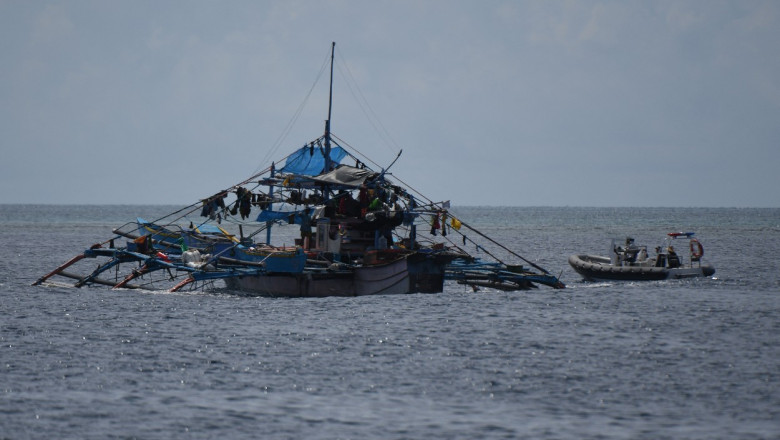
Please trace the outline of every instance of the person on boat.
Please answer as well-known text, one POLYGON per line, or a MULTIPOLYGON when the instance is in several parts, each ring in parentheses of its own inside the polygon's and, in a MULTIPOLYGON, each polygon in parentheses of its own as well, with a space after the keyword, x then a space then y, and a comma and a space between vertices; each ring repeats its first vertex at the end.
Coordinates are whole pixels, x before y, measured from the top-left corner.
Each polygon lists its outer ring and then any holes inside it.
POLYGON ((669 268, 673 268, 680 267, 680 261, 678 256, 674 250, 674 246, 669 246, 667 250, 667 258, 668 266, 669 268))
POLYGON ((360 217, 360 205, 358 201, 353 198, 351 192, 347 192, 342 196, 340 197, 339 208, 339 212, 340 216, 356 218, 360 217))
POLYGON ((361 218, 361 209, 359 201, 354 199, 350 193, 347 200, 346 209, 346 216, 352 218, 361 218))
POLYGON ((339 202, 338 209, 338 215, 343 216, 347 215, 348 198, 351 198, 351 193, 343 190, 340 190, 337 197, 339 202))
POLYGON ((394 211, 402 211, 402 210, 397 193, 393 193, 390 197, 390 204, 392 207, 391 209, 394 211))
POLYGON ((381 210, 385 207, 383 203, 379 197, 375 197, 371 202, 368 208, 368 211, 376 211, 381 210))
POLYGON ((325 202, 324 209, 324 217, 329 218, 335 217, 338 211, 338 199, 333 198, 325 202))
MULTIPOLYGON (((613 252, 615 255, 615 260, 618 266, 622 266, 623 264, 624 255, 623 248, 620 246, 614 246, 613 244, 613 252)), ((434 232, 433 230, 432 228, 432 232, 434 232)))
POLYGON ((308 249, 312 236, 311 217, 310 213, 311 209, 306 207, 301 214, 301 222, 300 231, 302 242, 304 249, 308 249))
POLYGON ((624 253, 625 261, 630 265, 636 262, 639 249, 634 243, 634 239, 629 237, 626 238, 624 253))
POLYGON ((366 209, 370 203, 370 198, 369 191, 366 185, 362 183, 359 190, 358 199, 361 209, 366 209))
POLYGON ((620 246, 616 246, 613 250, 617 256, 617 261, 619 266, 628 265, 633 264, 636 260, 637 255, 639 248, 633 244, 635 239, 628 237, 625 242, 625 248, 620 246))
POLYGON ((655 263, 655 267, 665 267, 666 263, 666 259, 667 255, 662 252, 662 247, 658 245, 655 249, 656 254, 655 263))

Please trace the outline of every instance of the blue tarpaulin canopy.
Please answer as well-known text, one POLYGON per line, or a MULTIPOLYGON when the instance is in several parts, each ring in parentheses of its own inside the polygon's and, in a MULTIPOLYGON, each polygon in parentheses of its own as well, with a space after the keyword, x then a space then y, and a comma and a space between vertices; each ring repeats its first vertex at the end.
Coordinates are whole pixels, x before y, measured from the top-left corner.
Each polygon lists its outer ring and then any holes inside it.
MULTIPOLYGON (((317 146, 312 149, 310 146, 305 146, 300 149, 289 156, 280 171, 286 173, 315 176, 321 174, 325 169, 325 156, 323 147, 317 146)), ((332 147, 330 154, 331 161, 337 165, 347 154, 343 148, 339 147, 332 147)))
POLYGON ((258 222, 274 221, 281 220, 285 220, 292 214, 295 212, 285 212, 268 210, 264 210, 261 211, 256 220, 258 222))
POLYGON ((302 211, 274 211, 265 209, 261 211, 256 220, 257 222, 280 221, 289 221, 289 218, 292 216, 294 220, 292 221, 296 224, 302 224, 302 211))

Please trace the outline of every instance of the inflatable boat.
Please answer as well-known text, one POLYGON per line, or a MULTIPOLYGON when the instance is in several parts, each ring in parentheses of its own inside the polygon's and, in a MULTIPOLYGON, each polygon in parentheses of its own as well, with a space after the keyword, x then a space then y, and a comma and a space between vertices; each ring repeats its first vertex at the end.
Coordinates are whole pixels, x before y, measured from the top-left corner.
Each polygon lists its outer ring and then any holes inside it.
POLYGON ((713 266, 702 262, 704 251, 703 247, 699 241, 693 237, 694 233, 690 232, 676 232, 667 234, 670 242, 664 247, 655 247, 656 257, 648 257, 646 246, 636 246, 632 238, 627 238, 624 246, 616 246, 613 239, 610 246, 610 256, 603 256, 584 254, 571 255, 568 260, 573 269, 587 280, 595 281, 600 280, 615 280, 638 281, 674 279, 694 277, 706 277, 711 276, 716 272, 713 266), (688 239, 689 256, 685 257, 678 255, 674 249, 673 240, 688 239))

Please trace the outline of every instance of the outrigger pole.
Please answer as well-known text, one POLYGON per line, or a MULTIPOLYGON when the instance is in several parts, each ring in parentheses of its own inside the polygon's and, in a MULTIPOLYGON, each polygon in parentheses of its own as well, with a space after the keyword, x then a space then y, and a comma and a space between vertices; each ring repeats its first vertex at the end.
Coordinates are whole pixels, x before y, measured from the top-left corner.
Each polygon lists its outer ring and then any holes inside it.
POLYGON ((520 255, 498 242, 483 233, 459 219, 462 225, 474 232, 513 255, 521 259, 536 269, 541 271, 545 274, 550 275, 548 271, 520 255))
POLYGON ((53 276, 58 274, 62 272, 67 268, 82 259, 86 258, 86 255, 83 253, 74 257, 51 272, 41 277, 31 285, 36 286, 41 284, 53 276))

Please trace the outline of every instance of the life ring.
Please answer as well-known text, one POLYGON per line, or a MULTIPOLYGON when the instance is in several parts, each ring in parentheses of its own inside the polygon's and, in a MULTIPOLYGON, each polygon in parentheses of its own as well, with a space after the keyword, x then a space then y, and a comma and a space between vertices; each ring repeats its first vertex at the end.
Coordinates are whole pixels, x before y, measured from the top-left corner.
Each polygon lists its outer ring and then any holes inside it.
POLYGON ((700 259, 703 256, 704 252, 702 244, 696 239, 695 238, 690 240, 690 250, 692 257, 696 259, 700 259))

